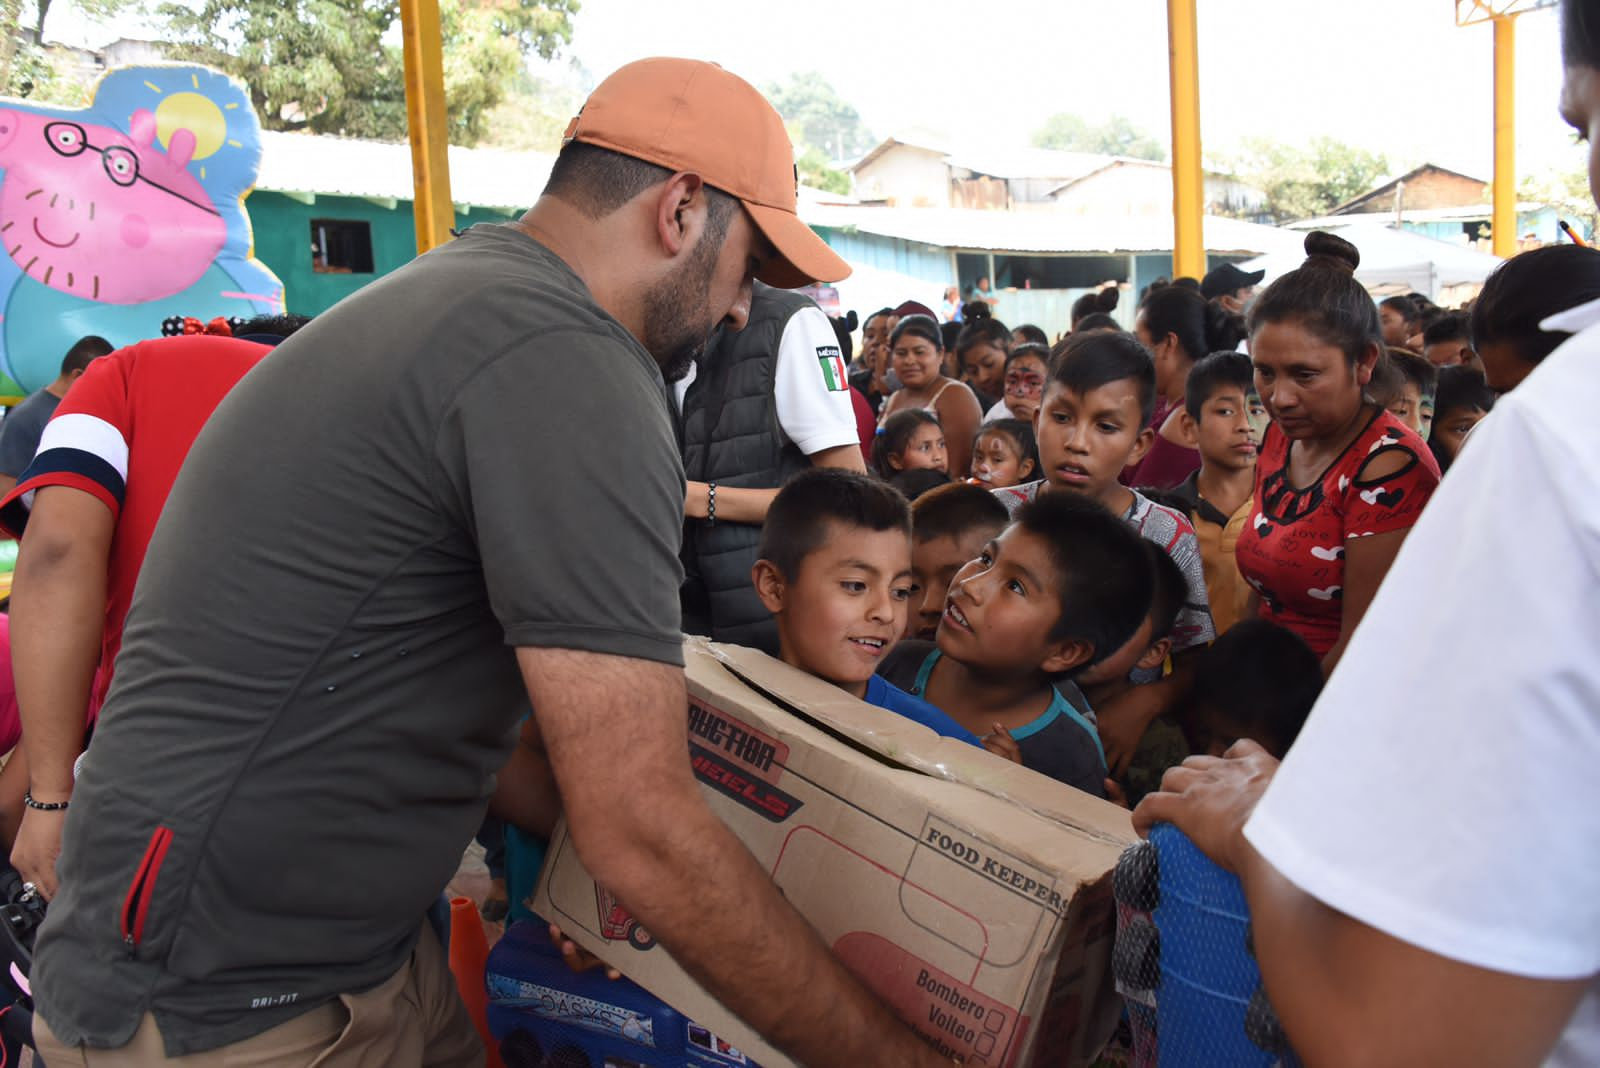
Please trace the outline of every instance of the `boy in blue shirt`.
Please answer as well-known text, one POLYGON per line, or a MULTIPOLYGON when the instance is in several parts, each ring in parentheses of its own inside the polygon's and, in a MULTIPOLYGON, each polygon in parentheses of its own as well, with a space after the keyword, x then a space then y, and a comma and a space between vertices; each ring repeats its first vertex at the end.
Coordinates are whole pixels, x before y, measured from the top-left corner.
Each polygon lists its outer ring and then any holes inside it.
POLYGON ((757 593, 777 622, 783 661, 869 702, 926 725, 939 734, 980 746, 984 740, 931 705, 904 692, 874 673, 904 632, 912 588, 912 529, 910 508, 904 497, 892 488, 866 476, 838 469, 815 468, 798 473, 783 486, 767 512, 752 578, 757 593))

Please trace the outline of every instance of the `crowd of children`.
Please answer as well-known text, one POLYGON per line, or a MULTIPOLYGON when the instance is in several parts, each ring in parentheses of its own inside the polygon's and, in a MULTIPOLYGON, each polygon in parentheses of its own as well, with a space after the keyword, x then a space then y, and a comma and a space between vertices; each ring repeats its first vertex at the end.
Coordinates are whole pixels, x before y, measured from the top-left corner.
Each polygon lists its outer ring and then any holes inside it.
POLYGON ((866 318, 854 379, 869 391, 880 419, 868 476, 829 470, 804 471, 782 489, 768 518, 754 584, 781 627, 783 659, 853 693, 1094 795, 1133 804, 1189 753, 1217 753, 1244 737, 1281 756, 1290 746, 1410 529, 1477 422, 1562 338, 1537 330, 1547 316, 1600 295, 1600 252, 1569 245, 1539 250, 1506 262, 1470 308, 1448 312, 1415 295, 1376 302, 1354 276, 1360 251, 1332 234, 1308 236, 1306 263, 1255 293, 1254 277, 1230 267, 1199 285, 1183 278, 1147 289, 1126 331, 1116 322, 1117 288, 1090 293, 1074 307, 1074 329, 1049 346, 1037 326, 1005 327, 985 305, 967 305, 964 324, 940 323, 914 302, 866 318))

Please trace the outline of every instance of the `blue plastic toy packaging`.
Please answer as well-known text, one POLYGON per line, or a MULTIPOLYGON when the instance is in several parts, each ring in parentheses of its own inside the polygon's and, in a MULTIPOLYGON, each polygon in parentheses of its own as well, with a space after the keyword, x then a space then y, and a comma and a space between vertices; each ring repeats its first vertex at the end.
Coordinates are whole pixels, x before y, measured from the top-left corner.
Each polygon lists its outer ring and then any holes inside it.
POLYGON ((1248 906, 1239 880, 1207 859, 1186 836, 1168 824, 1154 828, 1148 841, 1127 850, 1115 871, 1115 886, 1118 908, 1118 933, 1114 964, 1118 988, 1127 1001, 1134 1039, 1132 1064, 1153 1068, 1294 1068, 1299 1065, 1266 998, 1251 940, 1248 906))
POLYGON ((490 954, 487 962, 488 1024, 507 1068, 724 1068, 731 1066, 758 1066, 727 1041, 679 1013, 640 986, 625 979, 609 980, 601 968, 579 974, 566 965, 542 921, 512 923, 490 954))

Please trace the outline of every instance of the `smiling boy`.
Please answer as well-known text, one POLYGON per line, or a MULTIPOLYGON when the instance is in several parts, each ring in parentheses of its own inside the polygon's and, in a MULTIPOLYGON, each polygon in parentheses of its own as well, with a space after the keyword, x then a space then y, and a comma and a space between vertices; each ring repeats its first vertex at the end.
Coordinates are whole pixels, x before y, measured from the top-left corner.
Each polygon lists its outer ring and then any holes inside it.
POLYGON ((759 598, 776 619, 783 662, 833 684, 856 697, 916 721, 945 736, 981 745, 978 735, 961 727, 938 709, 910 695, 874 673, 904 630, 912 590, 911 515, 907 501, 894 489, 864 475, 835 469, 816 468, 796 474, 779 492, 768 513, 752 578, 759 598))

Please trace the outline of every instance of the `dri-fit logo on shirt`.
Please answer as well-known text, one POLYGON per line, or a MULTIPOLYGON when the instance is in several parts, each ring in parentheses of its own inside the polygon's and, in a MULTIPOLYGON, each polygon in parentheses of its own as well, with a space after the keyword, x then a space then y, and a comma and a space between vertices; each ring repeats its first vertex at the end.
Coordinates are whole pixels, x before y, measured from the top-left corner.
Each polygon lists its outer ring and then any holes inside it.
POLYGON ((250 1009, 271 1008, 291 1004, 297 1001, 299 997, 299 992, 281 994, 256 997, 251 998, 250 1009))
POLYGON ((816 351, 828 391, 842 392, 849 388, 845 365, 840 347, 833 345, 817 346, 816 351))

